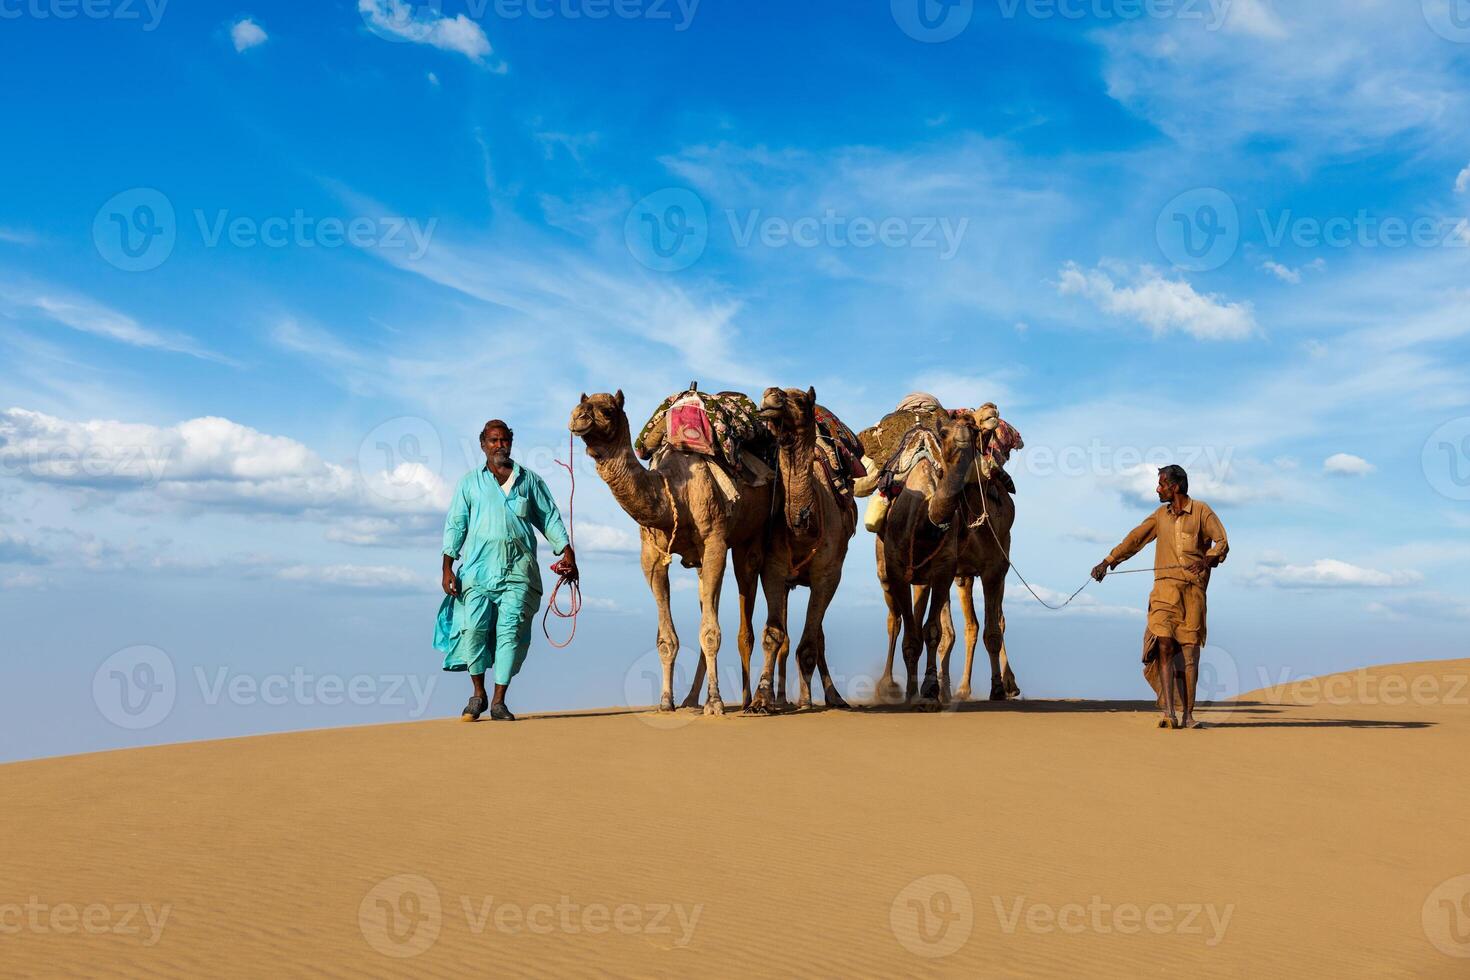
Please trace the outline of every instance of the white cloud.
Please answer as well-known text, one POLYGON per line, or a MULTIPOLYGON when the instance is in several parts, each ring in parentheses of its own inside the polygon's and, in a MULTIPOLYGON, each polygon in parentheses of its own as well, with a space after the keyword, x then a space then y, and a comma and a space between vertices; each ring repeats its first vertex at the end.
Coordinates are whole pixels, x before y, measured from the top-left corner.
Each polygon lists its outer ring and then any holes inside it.
MULTIPOLYGON (((439 49, 459 53, 481 64, 493 50, 481 26, 462 13, 451 18, 425 4, 411 4, 403 0, 359 0, 358 9, 370 28, 382 37, 415 43, 426 44, 439 49)), ((502 64, 494 70, 504 70, 502 64)))
POLYGON ((105 420, 75 422, 21 409, 0 411, 0 470, 9 475, 46 483, 123 491, 151 490, 162 500, 188 505, 206 505, 237 510, 291 513, 326 509, 335 515, 441 513, 447 507, 450 489, 442 477, 420 463, 401 463, 391 471, 364 472, 325 461, 307 447, 289 438, 262 433, 224 418, 197 418, 166 427, 105 420))
POLYGON ((1067 262, 1060 271, 1057 287, 1060 294, 1084 297, 1109 315, 1131 319, 1149 327, 1156 337, 1176 330, 1202 340, 1236 340, 1248 337, 1259 331, 1251 303, 1231 303, 1214 294, 1200 294, 1184 279, 1167 279, 1151 266, 1141 266, 1131 285, 1118 285, 1112 276, 1119 274, 1117 269, 1100 267, 1085 271, 1074 262, 1067 262))
POLYGON ((1262 560, 1257 566, 1250 580, 1260 584, 1291 589, 1365 588, 1380 587, 1402 587, 1422 581, 1422 575, 1413 571, 1382 571, 1363 567, 1332 559, 1318 559, 1308 564, 1288 564, 1283 562, 1262 560))
POLYGON ((431 71, 427 73, 426 78, 431 85, 438 88, 441 84, 440 80, 435 72, 431 71))
POLYGON ((1324 462, 1323 469, 1327 474, 1342 476, 1365 476, 1375 471, 1376 467, 1361 457, 1345 453, 1338 453, 1328 457, 1324 462))
POLYGON ((230 37, 236 51, 242 53, 250 49, 264 44, 268 39, 267 33, 250 17, 244 17, 234 23, 230 30, 230 37))
POLYGON ((1470 189, 1470 165, 1468 165, 1460 171, 1455 182, 1455 191, 1458 193, 1464 193, 1470 189))
POLYGON ((39 240, 35 234, 25 230, 0 226, 0 242, 23 246, 34 246, 39 240))

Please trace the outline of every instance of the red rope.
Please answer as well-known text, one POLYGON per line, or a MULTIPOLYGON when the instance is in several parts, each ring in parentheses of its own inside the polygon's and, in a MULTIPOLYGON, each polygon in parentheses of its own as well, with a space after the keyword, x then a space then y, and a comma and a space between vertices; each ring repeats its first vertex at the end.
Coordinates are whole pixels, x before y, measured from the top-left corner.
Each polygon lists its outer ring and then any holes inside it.
MULTIPOLYGON (((561 649, 570 645, 575 636, 578 616, 582 608, 582 597, 578 575, 564 557, 549 568, 558 575, 558 580, 549 597, 542 623, 543 634, 554 647, 561 649), (571 620, 571 632, 566 641, 559 643, 551 638, 548 628, 548 616, 555 614, 558 618, 571 620), (569 589, 569 608, 563 610, 558 604, 558 593, 565 584, 569 589)), ((569 434, 568 462, 554 461, 568 471, 571 484, 569 500, 567 525, 569 545, 574 548, 575 471, 571 462, 574 458, 574 438, 569 434)))

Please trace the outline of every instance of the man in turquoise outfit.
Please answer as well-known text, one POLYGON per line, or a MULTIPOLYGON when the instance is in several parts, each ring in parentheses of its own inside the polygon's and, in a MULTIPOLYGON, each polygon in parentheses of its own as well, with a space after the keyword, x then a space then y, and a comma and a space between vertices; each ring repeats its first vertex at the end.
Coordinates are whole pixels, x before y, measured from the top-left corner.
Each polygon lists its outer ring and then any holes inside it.
POLYGON ((469 672, 475 690, 461 716, 467 721, 476 721, 488 709, 492 720, 515 720, 504 702, 506 690, 524 662, 529 646, 531 624, 543 590, 537 562, 534 529, 543 533, 555 554, 561 555, 574 578, 577 573, 574 554, 556 504, 542 477, 510 460, 514 432, 498 418, 486 423, 479 438, 487 465, 464 476, 454 492, 444 529, 442 586, 446 596, 440 610, 434 646, 445 654, 444 670, 469 672), (485 674, 488 668, 494 671, 493 699, 486 699, 485 674), (457 576, 454 561, 461 561, 457 576))

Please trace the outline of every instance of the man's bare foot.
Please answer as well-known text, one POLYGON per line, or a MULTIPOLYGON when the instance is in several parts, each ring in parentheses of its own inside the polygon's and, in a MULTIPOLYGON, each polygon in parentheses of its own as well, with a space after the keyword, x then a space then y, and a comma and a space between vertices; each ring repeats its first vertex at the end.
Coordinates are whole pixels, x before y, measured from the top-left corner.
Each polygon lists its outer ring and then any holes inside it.
POLYGON ((1202 730, 1208 727, 1205 723, 1193 718, 1184 719, 1183 728, 1194 730, 1202 730))
POLYGON ((1157 727, 1161 729, 1179 729, 1180 725, 1174 717, 1165 716, 1160 718, 1158 721, 1157 727))

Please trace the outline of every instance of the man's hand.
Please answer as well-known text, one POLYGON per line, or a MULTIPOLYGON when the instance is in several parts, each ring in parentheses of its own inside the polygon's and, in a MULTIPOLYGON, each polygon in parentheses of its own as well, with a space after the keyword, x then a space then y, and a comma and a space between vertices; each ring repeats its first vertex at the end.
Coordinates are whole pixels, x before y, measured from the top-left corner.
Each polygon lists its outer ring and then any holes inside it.
POLYGON ((560 573, 565 575, 573 581, 579 578, 579 572, 573 548, 568 544, 561 554, 561 558, 556 567, 560 573))
POLYGON ((446 595, 457 598, 460 596, 461 588, 459 579, 452 568, 446 567, 443 572, 442 579, 442 588, 446 595))
POLYGON ((1186 570, 1196 575, 1203 575, 1205 571, 1217 567, 1220 562, 1219 556, 1206 556, 1205 558, 1191 562, 1186 565, 1186 570))
POLYGON ((1094 567, 1091 572, 1092 578, 1099 582, 1103 581, 1107 573, 1112 567, 1111 562, 1107 559, 1105 559, 1094 567))

